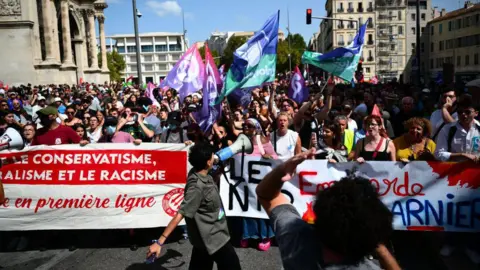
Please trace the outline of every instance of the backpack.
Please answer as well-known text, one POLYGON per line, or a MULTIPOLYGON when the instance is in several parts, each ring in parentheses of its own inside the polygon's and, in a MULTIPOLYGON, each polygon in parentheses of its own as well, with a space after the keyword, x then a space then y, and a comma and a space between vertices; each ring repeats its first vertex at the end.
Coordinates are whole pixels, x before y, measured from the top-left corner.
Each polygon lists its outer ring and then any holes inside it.
MULTIPOLYGON (((184 143, 183 130, 182 128, 180 132, 180 137, 181 143, 184 143)), ((168 139, 170 135, 170 128, 169 130, 168 128, 166 137, 165 141, 167 144, 168 140, 168 139)))
MULTIPOLYGON (((451 152, 451 144, 457 130, 457 128, 455 124, 454 126, 450 127, 448 134, 447 141, 447 146, 448 152, 451 152)), ((478 130, 479 129, 480 131, 480 125, 479 125, 476 123, 474 123, 478 130)))

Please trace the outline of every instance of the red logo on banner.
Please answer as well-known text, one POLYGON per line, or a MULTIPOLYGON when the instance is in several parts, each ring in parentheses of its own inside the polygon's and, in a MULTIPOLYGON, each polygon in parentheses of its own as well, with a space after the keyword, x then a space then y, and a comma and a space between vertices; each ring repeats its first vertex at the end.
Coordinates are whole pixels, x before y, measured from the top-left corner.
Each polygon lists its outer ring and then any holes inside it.
POLYGON ((162 202, 162 206, 164 210, 168 215, 172 217, 176 214, 179 209, 180 205, 184 198, 184 188, 177 188, 171 190, 166 194, 164 196, 162 202))

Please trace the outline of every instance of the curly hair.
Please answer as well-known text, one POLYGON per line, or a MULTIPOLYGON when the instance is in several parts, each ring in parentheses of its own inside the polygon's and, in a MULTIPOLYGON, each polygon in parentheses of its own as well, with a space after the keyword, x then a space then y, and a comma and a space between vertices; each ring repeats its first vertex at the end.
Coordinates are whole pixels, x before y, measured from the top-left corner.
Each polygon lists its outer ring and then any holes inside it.
POLYGON ((330 250, 340 255, 346 264, 351 265, 358 265, 367 256, 373 253, 379 244, 387 242, 392 232, 392 215, 388 208, 381 202, 375 189, 367 179, 353 176, 349 176, 341 179, 340 181, 334 183, 330 188, 318 192, 316 198, 313 210, 316 215, 315 230, 322 244, 330 250))
POLYGON ((423 136, 426 137, 431 137, 432 133, 432 127, 430 121, 424 118, 414 117, 413 117, 404 122, 404 126, 406 131, 410 130, 410 129, 413 125, 417 125, 423 128, 423 136))

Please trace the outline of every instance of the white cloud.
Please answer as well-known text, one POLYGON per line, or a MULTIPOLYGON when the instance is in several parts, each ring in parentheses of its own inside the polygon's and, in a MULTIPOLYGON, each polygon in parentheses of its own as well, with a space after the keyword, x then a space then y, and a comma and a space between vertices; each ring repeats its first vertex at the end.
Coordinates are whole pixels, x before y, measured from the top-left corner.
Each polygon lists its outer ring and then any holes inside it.
POLYGON ((169 15, 180 16, 182 13, 182 9, 178 3, 177 1, 173 1, 171 0, 162 2, 153 0, 151 0, 146 2, 147 7, 149 7, 155 13, 159 16, 162 17, 169 15))

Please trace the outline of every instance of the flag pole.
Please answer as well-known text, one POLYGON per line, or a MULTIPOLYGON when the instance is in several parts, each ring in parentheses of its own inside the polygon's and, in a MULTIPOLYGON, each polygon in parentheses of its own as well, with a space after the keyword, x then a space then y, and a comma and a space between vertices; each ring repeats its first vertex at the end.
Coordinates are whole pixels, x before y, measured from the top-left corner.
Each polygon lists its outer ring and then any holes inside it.
POLYGON ((289 61, 289 72, 293 71, 292 70, 291 55, 291 40, 290 31, 289 8, 288 3, 287 6, 287 23, 288 37, 287 35, 288 40, 288 44, 289 54, 288 53, 289 61))

